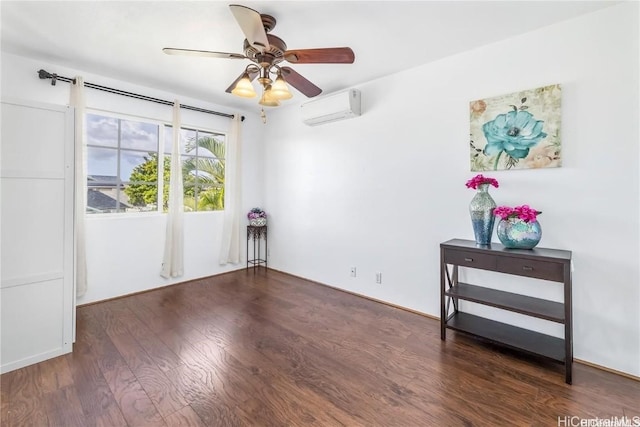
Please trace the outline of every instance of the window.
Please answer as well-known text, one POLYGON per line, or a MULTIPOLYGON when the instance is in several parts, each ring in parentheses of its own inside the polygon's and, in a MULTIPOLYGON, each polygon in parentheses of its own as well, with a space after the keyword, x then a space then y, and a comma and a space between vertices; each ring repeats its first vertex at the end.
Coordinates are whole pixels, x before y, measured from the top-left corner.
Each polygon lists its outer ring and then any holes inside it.
MULTIPOLYGON (((224 135, 192 129, 181 128, 180 133, 180 139, 179 143, 183 173, 184 201, 185 211, 196 211, 219 210, 224 209, 225 148, 225 140, 224 135)), ((166 125, 165 130, 165 162, 170 162, 170 156, 172 144, 172 126, 166 125)), ((165 179, 165 188, 169 187, 169 173, 165 179)))
MULTIPOLYGON (((172 126, 143 122, 88 113, 86 118, 87 140, 87 213, 111 213, 157 211, 166 211, 168 203, 172 141, 172 126)), ((225 135, 201 130, 183 128, 180 132, 180 149, 184 188, 184 211, 222 210, 224 206, 225 135)))

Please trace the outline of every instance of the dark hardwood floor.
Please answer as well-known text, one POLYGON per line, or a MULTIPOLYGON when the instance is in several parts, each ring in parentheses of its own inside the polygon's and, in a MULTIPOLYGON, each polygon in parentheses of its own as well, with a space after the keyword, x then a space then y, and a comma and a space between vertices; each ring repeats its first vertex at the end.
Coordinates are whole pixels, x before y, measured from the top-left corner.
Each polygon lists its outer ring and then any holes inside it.
POLYGON ((524 357, 448 331, 447 342, 440 341, 438 321, 263 268, 255 272, 240 271, 79 308, 77 315, 77 339, 73 353, 1 375, 1 426, 470 426, 558 426, 558 417, 601 418, 640 416, 640 382, 575 363, 573 385, 565 385, 562 365, 524 357))

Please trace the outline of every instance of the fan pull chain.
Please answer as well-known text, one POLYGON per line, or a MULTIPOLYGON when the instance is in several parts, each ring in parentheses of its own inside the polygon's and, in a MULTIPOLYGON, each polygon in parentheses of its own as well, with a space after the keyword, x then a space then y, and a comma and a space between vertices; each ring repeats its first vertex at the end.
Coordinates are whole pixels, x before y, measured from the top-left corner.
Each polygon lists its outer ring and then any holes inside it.
POLYGON ((262 109, 261 107, 261 117, 264 125, 265 124, 267 123, 267 118, 266 114, 263 107, 262 109))

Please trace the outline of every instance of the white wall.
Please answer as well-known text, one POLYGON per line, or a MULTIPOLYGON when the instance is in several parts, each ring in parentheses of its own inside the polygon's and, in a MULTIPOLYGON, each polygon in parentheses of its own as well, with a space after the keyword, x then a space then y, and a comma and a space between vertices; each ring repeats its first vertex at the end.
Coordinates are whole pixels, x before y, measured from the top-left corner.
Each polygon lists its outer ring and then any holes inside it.
MULTIPOLYGON (((86 226, 88 267, 88 291, 77 303, 82 304, 128 294, 187 280, 208 276, 244 267, 244 264, 220 266, 218 260, 223 212, 198 212, 185 214, 185 273, 183 277, 167 280, 159 276, 162 261, 166 216, 162 214, 97 215, 88 217, 86 226)), ((50 72, 69 77, 83 75, 86 81, 168 100, 179 99, 181 103, 227 113, 236 113, 225 107, 115 80, 13 55, 2 53, 2 98, 29 100, 67 106, 69 98, 69 83, 59 82, 53 88, 48 80, 40 80, 36 72, 42 68, 50 72)), ((242 127, 243 187, 243 201, 241 211, 248 211, 251 207, 262 204, 263 191, 262 176, 263 172, 261 135, 257 131, 261 130, 263 125, 255 111, 239 111, 247 117, 242 127)), ((170 107, 87 89, 86 94, 88 107, 170 122, 172 111, 170 107)), ((185 110, 181 110, 182 124, 225 132, 229 130, 231 121, 227 118, 185 110)), ((37 124, 34 124, 34 136, 43 137, 37 134, 37 124)))
MULTIPOLYGON (((269 125, 263 126, 255 110, 240 112, 248 117, 243 127, 243 212, 256 205, 265 207, 270 217, 270 267, 433 315, 439 315, 439 243, 454 237, 473 239, 467 211, 472 192, 463 185, 473 175, 468 168, 468 101, 554 83, 563 84, 563 168, 493 173, 502 185, 491 193, 499 204, 527 203, 545 212, 540 218, 544 231, 540 246, 573 250, 574 262, 574 350, 577 358, 640 376, 639 176, 640 156, 638 148, 638 3, 631 2, 362 85, 364 115, 357 119, 311 128, 300 123, 295 106, 269 112, 269 125), (378 271, 383 273, 383 284, 378 286, 373 278, 378 271), (349 278, 349 266, 358 268, 358 277, 349 278)), ((159 277, 165 222, 164 215, 93 217, 87 223, 90 288, 80 304, 214 274, 242 266, 220 267, 217 261, 221 216, 220 212, 187 214, 185 222, 185 277, 169 281, 159 277)), ((3 53, 1 96, 64 105, 68 103, 69 85, 61 82, 55 88, 35 74, 41 68, 67 76, 82 74, 88 81, 140 93, 222 111, 226 108, 86 73, 3 53)), ((146 117, 170 120, 170 108, 87 89, 88 106, 146 117)), ((229 120, 183 111, 184 123, 227 131, 229 120)), ((560 298, 556 285, 543 286, 517 281, 518 289, 535 294, 541 291, 550 298, 560 298)), ((559 332, 552 327, 513 316, 509 320, 551 333, 559 332)), ((474 280, 492 280, 480 273, 474 280)), ((503 279, 497 286, 512 286, 503 279)))
MULTIPOLYGON (((473 239, 467 206, 474 193, 463 185, 474 174, 469 171, 469 101, 560 82, 563 90, 562 121, 563 168, 539 170, 502 171, 486 174, 499 179, 501 186, 491 192, 498 204, 528 204, 544 212, 540 218, 544 233, 540 246, 573 250, 574 346, 576 358, 640 376, 640 291, 639 256, 638 3, 630 2, 361 85, 364 115, 356 119, 310 128, 301 124, 295 108, 286 108, 272 115, 266 140, 266 207, 270 215, 270 267, 439 317, 439 243, 455 237, 473 239), (374 283, 377 271, 383 273, 383 285, 374 283), (357 278, 349 277, 349 266, 357 266, 357 278)), ((523 279, 514 283, 521 291, 561 300, 560 286, 534 284, 523 279)), ((540 325, 518 315, 502 315, 511 321, 553 334, 562 333, 555 325, 540 325)), ((473 280, 488 281, 490 276, 479 274, 473 280)), ((497 285, 512 286, 502 275, 497 285)))

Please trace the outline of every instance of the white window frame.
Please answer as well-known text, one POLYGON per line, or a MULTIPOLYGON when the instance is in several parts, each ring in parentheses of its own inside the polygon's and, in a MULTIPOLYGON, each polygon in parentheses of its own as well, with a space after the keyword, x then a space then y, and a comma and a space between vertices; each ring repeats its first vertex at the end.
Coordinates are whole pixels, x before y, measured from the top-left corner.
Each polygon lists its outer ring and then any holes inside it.
MULTIPOLYGON (((166 153, 164 144, 166 136, 167 129, 172 130, 172 123, 152 118, 108 111, 96 109, 87 109, 85 113, 120 120, 125 120, 139 122, 154 125, 158 127, 158 143, 156 149, 156 153, 158 157, 157 184, 157 192, 156 209, 149 211, 131 211, 96 213, 85 213, 89 218, 94 218, 144 216, 162 214, 166 214, 163 208, 164 204, 164 174, 163 176, 165 156, 171 157, 171 153, 166 153)), ((85 148, 91 147, 109 149, 116 151, 117 161, 116 179, 120 187, 117 191, 124 191, 124 186, 120 179, 120 155, 122 151, 149 153, 149 150, 140 150, 125 148, 121 148, 121 128, 119 123, 118 132, 118 140, 117 147, 111 147, 89 144, 88 135, 86 140, 85 148)), ((212 134, 215 137, 219 137, 223 139, 226 153, 228 148, 228 133, 195 125, 181 124, 181 130, 195 131, 197 136, 200 133, 212 134)), ((225 210, 195 210, 193 211, 184 211, 191 214, 196 213, 211 213, 222 212, 225 210)), ((195 156, 187 154, 187 156, 197 157, 197 151, 195 156)), ((88 175, 83 178, 88 180, 88 175)), ((226 155, 223 160, 226 162, 226 155)), ((87 120, 85 116, 85 124, 87 120)), ((86 125, 85 132, 87 132, 86 125)), ((88 163, 88 156, 86 160, 88 163)))

